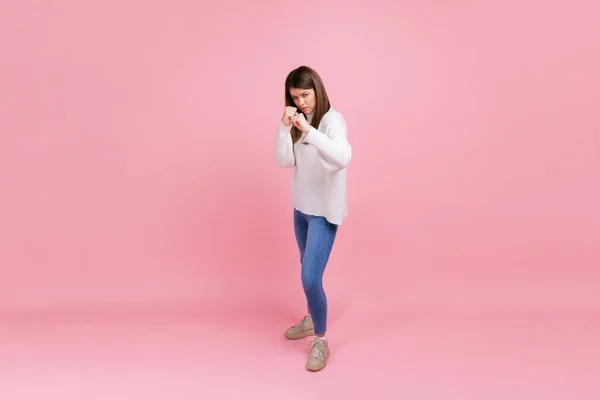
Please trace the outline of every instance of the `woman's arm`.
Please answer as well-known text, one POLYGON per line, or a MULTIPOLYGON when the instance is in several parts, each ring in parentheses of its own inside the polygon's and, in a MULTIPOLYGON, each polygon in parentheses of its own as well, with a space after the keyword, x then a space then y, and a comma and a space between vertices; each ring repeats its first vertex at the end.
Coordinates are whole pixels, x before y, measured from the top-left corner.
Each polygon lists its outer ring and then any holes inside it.
POLYGON ((321 132, 312 126, 309 132, 304 136, 304 141, 314 146, 321 157, 321 161, 326 169, 332 172, 336 172, 347 167, 351 159, 351 147, 347 140, 347 127, 342 117, 333 119, 326 124, 325 132, 321 132))
POLYGON ((295 157, 294 155, 292 138, 290 133, 291 127, 286 127, 280 121, 280 125, 277 134, 274 148, 275 158, 276 162, 279 167, 285 168, 289 168, 295 166, 295 157))

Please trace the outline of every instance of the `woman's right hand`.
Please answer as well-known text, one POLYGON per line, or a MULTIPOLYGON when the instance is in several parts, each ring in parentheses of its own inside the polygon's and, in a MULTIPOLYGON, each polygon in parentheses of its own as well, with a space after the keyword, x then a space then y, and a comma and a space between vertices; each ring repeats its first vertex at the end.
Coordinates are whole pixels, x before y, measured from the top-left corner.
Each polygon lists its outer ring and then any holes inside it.
POLYGON ((289 107, 285 107, 284 113, 281 121, 284 126, 289 127, 290 127, 291 123, 290 119, 296 115, 298 110, 294 107, 287 106, 289 107))

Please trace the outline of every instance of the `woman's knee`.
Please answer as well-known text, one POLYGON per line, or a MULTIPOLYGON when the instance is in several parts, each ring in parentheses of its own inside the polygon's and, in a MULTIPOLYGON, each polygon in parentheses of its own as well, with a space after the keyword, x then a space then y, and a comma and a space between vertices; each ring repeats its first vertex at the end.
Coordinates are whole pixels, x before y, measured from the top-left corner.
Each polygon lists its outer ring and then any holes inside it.
POLYGON ((321 280, 314 276, 303 275, 302 278, 302 282, 303 288, 306 294, 308 295, 317 293, 321 290, 322 284, 321 280))

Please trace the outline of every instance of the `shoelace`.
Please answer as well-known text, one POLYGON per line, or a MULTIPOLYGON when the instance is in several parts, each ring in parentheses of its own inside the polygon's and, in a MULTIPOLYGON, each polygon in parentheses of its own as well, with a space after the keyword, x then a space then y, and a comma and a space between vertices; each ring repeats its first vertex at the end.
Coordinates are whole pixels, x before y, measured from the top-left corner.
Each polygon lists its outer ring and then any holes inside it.
POLYGON ((310 358, 315 358, 319 360, 324 360, 325 358, 324 348, 325 344, 323 340, 316 339, 312 341, 308 344, 313 346, 311 351, 310 358))
POLYGON ((293 327, 294 331, 298 333, 302 333, 305 329, 306 331, 305 327, 308 322, 309 318, 308 316, 305 316, 301 322, 293 327))

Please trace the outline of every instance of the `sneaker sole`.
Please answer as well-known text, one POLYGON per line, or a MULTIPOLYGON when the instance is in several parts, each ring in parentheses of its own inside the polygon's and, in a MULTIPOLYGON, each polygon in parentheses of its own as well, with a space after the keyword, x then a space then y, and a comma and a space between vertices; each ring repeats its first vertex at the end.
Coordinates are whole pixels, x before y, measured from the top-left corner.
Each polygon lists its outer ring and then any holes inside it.
POLYGON ((291 337, 286 334, 284 334, 285 338, 292 340, 297 340, 305 338, 309 336, 311 336, 315 335, 314 330, 309 330, 311 331, 307 331, 301 336, 295 337, 291 337))
POLYGON ((307 371, 312 372, 318 372, 322 370, 327 366, 327 361, 323 366, 322 368, 316 369, 312 369, 307 366, 305 366, 307 371))

